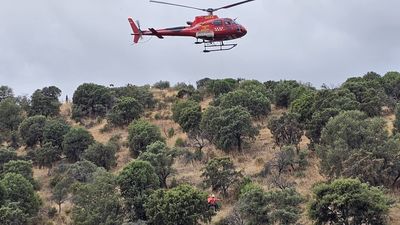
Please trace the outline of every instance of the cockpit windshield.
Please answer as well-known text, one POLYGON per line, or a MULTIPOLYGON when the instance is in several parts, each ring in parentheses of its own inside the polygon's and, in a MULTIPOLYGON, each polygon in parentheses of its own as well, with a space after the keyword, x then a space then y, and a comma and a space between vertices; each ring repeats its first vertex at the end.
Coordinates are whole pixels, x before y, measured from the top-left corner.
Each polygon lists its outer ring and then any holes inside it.
POLYGON ((227 26, 228 25, 237 24, 231 19, 225 19, 224 22, 227 26))

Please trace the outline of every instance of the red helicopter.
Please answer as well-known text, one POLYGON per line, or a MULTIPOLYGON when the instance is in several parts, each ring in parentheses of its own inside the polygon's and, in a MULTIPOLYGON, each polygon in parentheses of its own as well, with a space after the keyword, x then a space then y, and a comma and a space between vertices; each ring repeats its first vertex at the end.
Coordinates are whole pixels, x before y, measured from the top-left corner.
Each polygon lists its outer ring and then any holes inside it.
POLYGON ((138 22, 136 24, 133 19, 129 17, 128 20, 133 31, 132 35, 134 36, 133 41, 136 45, 143 36, 155 36, 162 39, 166 36, 184 36, 197 38, 195 44, 204 44, 204 51, 205 53, 209 52, 231 50, 238 45, 231 43, 227 44, 223 42, 239 38, 240 38, 246 35, 247 31, 242 25, 238 24, 235 20, 228 18, 220 18, 212 13, 222 9, 226 9, 246 3, 250 2, 255 0, 248 0, 225 6, 218 8, 212 8, 204 9, 183 5, 159 1, 155 1, 151 0, 150 2, 187 8, 208 12, 208 16, 196 16, 193 22, 187 22, 188 26, 184 26, 161 29, 157 30, 153 28, 149 28, 148 31, 142 31, 138 22))

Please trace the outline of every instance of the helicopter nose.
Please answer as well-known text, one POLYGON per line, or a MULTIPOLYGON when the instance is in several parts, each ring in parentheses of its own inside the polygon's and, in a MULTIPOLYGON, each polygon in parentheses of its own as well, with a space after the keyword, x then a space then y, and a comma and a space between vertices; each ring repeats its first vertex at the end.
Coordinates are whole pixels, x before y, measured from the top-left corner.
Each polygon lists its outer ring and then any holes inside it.
POLYGON ((245 36, 247 33, 247 31, 243 26, 239 25, 238 28, 238 33, 240 36, 241 37, 245 36))
POLYGON ((247 34, 247 29, 246 31, 245 27, 241 26, 241 31, 242 29, 243 36, 247 34))

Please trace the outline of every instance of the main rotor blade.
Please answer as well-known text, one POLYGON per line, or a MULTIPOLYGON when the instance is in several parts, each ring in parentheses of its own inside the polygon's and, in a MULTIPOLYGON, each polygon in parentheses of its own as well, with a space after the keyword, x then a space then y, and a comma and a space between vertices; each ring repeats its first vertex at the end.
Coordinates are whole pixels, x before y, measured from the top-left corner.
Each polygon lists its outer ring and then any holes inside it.
POLYGON ((217 10, 230 8, 236 6, 247 3, 252 1, 256 1, 254 0, 248 0, 240 2, 225 6, 219 8, 213 9, 213 11, 217 11, 217 10))
POLYGON ((165 2, 159 1, 150 0, 150 2, 155 3, 157 3, 162 4, 175 6, 187 8, 194 9, 202 11, 206 11, 207 13, 207 11, 208 10, 199 8, 183 5, 177 4, 165 2))

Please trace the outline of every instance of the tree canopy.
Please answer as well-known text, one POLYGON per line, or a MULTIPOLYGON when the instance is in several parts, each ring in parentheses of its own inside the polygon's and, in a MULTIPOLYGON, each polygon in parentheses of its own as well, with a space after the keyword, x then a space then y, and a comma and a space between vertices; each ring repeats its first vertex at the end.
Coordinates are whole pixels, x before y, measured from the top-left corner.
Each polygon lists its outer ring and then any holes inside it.
POLYGON ((65 155, 70 162, 75 162, 81 159, 81 156, 84 151, 92 144, 93 144, 94 140, 93 136, 85 129, 80 127, 76 127, 78 128, 71 128, 67 134, 65 134, 62 146, 63 146, 63 151, 65 155))
POLYGON ((175 188, 168 190, 161 189, 156 191, 150 195, 145 205, 146 211, 148 218, 148 224, 155 225, 198 225, 203 224, 200 222, 210 222, 211 220, 212 213, 209 208, 206 200, 207 198, 207 194, 188 185, 182 185, 175 188))
POLYGON ((52 86, 48 86, 50 87, 44 87, 43 89, 39 89, 34 92, 31 97, 31 105, 29 115, 33 115, 56 116, 59 115, 60 110, 60 106, 61 104, 58 99, 61 95, 61 91, 58 87, 52 86))
POLYGON ((161 135, 161 133, 159 127, 155 125, 153 125, 147 121, 141 119, 133 121, 129 126, 128 129, 128 142, 131 153, 135 156, 138 156, 140 153, 145 151, 147 146, 157 141, 164 141, 164 139, 161 135))
POLYGON ((244 139, 253 139, 257 136, 259 132, 257 128, 253 126, 250 113, 244 108, 240 106, 236 106, 236 107, 224 109, 220 107, 209 107, 205 112, 202 119, 200 126, 209 138, 211 142, 215 144, 219 148, 225 150, 229 150, 233 147, 236 146, 239 152, 242 150, 244 139))
POLYGON ((318 185, 313 188, 313 198, 309 206, 309 217, 318 224, 387 224, 387 216, 390 204, 390 202, 381 189, 376 187, 372 187, 355 179, 339 179, 329 183, 323 183, 318 185))
POLYGON ((105 116, 108 111, 112 108, 113 103, 113 99, 112 94, 110 89, 101 85, 90 83, 86 83, 81 85, 80 85, 74 93, 73 98, 72 118, 79 121, 82 117, 90 117, 94 118, 98 116, 105 116))

